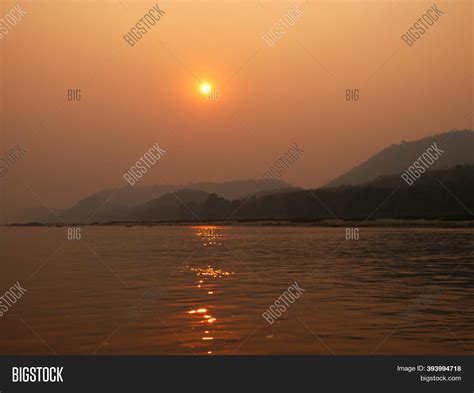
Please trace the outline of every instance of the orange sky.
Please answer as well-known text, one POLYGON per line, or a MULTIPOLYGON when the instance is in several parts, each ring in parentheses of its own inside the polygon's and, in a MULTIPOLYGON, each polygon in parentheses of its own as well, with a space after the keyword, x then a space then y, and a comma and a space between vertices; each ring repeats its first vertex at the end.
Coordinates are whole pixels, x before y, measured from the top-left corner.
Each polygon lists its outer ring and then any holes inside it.
MULTIPOLYGON (((0 182, 3 217, 23 207, 41 205, 38 198, 51 207, 66 207, 92 192, 125 184, 121 175, 157 141, 168 153, 141 180, 140 185, 261 178, 267 169, 295 142, 305 151, 303 157, 283 175, 283 179, 295 185, 312 188, 321 185, 354 166, 388 145, 457 128, 472 128, 472 15, 472 1, 444 1, 435 3, 446 13, 410 48, 399 37, 434 3, 423 1, 311 1, 303 2, 247 1, 243 2, 161 1, 158 6, 167 14, 132 48, 121 37, 157 2, 124 1, 20 1, 27 14, 0 42, 0 97, 1 101, 0 148, 3 154, 18 142, 29 151, 0 182), (304 14, 272 48, 261 37, 296 3, 304 14), (209 80, 220 91, 220 101, 209 102, 199 95, 196 77, 209 80), (66 95, 69 88, 82 89, 81 102, 67 102, 66 95), (360 88, 359 102, 345 102, 345 89, 360 88)), ((18 2, 1 1, 0 12, 2 16, 18 2)))

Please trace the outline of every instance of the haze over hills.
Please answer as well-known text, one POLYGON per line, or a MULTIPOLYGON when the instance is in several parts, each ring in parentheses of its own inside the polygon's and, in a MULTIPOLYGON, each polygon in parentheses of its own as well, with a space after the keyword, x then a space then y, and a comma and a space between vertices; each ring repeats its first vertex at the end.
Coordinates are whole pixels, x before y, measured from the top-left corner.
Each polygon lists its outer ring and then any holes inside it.
POLYGON ((377 153, 366 161, 328 183, 324 187, 336 187, 346 185, 351 185, 364 184, 382 176, 399 175, 405 171, 422 154, 434 143, 444 152, 431 168, 433 170, 453 167, 460 164, 474 164, 474 131, 466 130, 456 130, 439 134, 414 141, 403 141, 399 144, 393 144, 377 153))
MULTIPOLYGON (((231 200, 203 191, 185 189, 166 194, 134 207, 120 207, 109 205, 104 209, 100 209, 87 221, 67 219, 68 215, 63 215, 63 223, 74 224, 95 222, 100 223, 150 223, 184 221, 243 221, 274 220, 315 221, 327 219, 346 220, 386 219, 436 219, 443 220, 474 219, 474 165, 458 165, 454 168, 428 171, 411 186, 406 183, 397 175, 380 178, 363 185, 280 192, 231 200)), ((88 207, 95 207, 95 202, 91 199, 92 204, 88 207)))
POLYGON ((463 199, 465 206, 471 206, 474 199, 473 185, 474 177, 474 146, 474 132, 467 130, 449 132, 388 147, 345 174, 335 179, 323 188, 312 190, 304 190, 293 187, 282 181, 271 183, 261 180, 234 181, 222 183, 197 183, 184 186, 174 185, 162 185, 126 187, 101 191, 81 200, 70 209, 58 210, 30 221, 55 224, 68 223, 144 222, 243 219, 257 220, 262 219, 294 219, 361 218, 396 189, 398 194, 389 202, 401 204, 386 211, 384 217, 394 218, 415 217, 460 217, 467 213, 459 210, 459 205, 446 190, 463 199), (399 176, 434 143, 443 152, 437 161, 410 188, 399 176))
MULTIPOLYGON (((196 198, 195 202, 202 202, 203 195, 216 194, 229 200, 245 198, 255 193, 267 193, 287 191, 299 189, 279 180, 269 183, 263 180, 241 180, 221 183, 196 183, 185 185, 174 185, 128 186, 117 189, 102 190, 79 201, 69 209, 56 209, 53 214, 49 212, 24 219, 21 222, 36 221, 47 223, 79 223, 102 222, 127 217, 135 211, 137 217, 142 217, 148 209, 153 212, 153 208, 148 202, 159 200, 165 204, 170 201, 176 202, 176 197, 168 198, 175 193, 186 202, 191 203, 191 198, 196 198), (167 198, 160 199, 163 195, 167 198), (137 211, 132 209, 137 206, 137 211)), ((157 208, 164 214, 163 208, 157 208)), ((168 207, 174 207, 174 203, 168 207)))
POLYGON ((278 180, 271 184, 262 180, 237 180, 220 183, 205 182, 180 185, 162 185, 140 186, 127 186, 123 187, 118 190, 114 189, 103 190, 93 195, 107 199, 112 196, 114 204, 119 206, 130 207, 144 203, 165 194, 185 189, 203 191, 209 193, 214 193, 227 199, 240 199, 256 192, 272 192, 277 190, 293 188, 291 185, 283 181, 278 180))
POLYGON ((304 190, 270 194, 258 197, 254 196, 246 200, 227 200, 214 194, 199 194, 200 201, 189 191, 180 191, 173 195, 166 195, 148 203, 144 206, 132 209, 126 221, 139 222, 152 222, 182 220, 196 221, 203 220, 269 220, 273 219, 288 220, 355 219, 382 218, 411 219, 474 219, 474 166, 465 166, 459 165, 450 169, 428 171, 410 187, 397 175, 381 178, 363 185, 328 189, 304 190))

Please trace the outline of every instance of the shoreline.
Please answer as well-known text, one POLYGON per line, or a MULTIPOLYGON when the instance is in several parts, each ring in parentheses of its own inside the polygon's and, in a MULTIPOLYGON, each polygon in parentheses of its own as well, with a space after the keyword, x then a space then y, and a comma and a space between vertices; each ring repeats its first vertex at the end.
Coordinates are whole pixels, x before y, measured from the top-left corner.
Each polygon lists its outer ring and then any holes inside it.
POLYGON ((387 219, 365 220, 341 220, 330 219, 324 220, 305 221, 301 220, 239 220, 227 221, 223 220, 215 221, 172 221, 150 222, 119 222, 97 223, 83 224, 85 223, 62 223, 58 224, 28 223, 18 223, 2 225, 2 227, 33 227, 44 228, 57 227, 57 228, 77 226, 82 227, 144 227, 167 226, 229 226, 272 227, 323 227, 334 228, 338 227, 347 228, 347 227, 386 228, 392 227, 397 228, 474 228, 474 220, 445 220, 435 219, 431 220, 423 219, 387 219))

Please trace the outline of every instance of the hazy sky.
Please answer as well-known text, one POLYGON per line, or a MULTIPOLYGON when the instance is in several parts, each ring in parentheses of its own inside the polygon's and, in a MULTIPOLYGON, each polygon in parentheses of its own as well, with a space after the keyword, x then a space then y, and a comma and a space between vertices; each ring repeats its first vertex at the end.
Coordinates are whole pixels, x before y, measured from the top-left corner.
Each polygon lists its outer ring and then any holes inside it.
MULTIPOLYGON (((443 14, 411 48, 400 38, 433 3, 429 1, 315 1, 299 2, 247 1, 243 2, 159 1, 159 8, 167 12, 133 48, 122 38, 157 2, 123 1, 19 1, 26 14, 0 41, 0 85, 1 117, 0 148, 3 155, 18 143, 29 151, 0 181, 3 219, 20 209, 35 206, 66 207, 96 190, 126 185, 121 175, 156 142, 167 152, 141 180, 139 185, 259 178, 295 142, 305 153, 281 178, 297 186, 313 187, 322 185, 388 145, 457 128, 472 128, 473 96, 472 27, 472 1, 436 1, 443 14), (303 14, 272 48, 261 37, 296 3, 303 14), (219 101, 209 101, 199 93, 199 80, 205 79, 219 90, 219 101), (81 102, 68 102, 67 89, 81 89, 81 102), (346 102, 345 91, 360 88, 359 102, 346 102)), ((18 3, 1 0, 1 17, 18 3)))

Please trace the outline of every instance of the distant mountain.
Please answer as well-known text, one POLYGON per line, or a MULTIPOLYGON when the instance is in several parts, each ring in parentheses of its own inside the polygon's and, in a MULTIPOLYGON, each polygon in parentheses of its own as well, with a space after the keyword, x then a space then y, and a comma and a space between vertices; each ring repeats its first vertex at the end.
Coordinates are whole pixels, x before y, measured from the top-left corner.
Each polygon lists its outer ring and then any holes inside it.
MULTIPOLYGON (((228 220, 275 220, 316 221, 326 219, 357 220, 374 219, 474 219, 474 165, 458 165, 454 168, 441 170, 431 170, 422 175, 411 187, 397 175, 380 178, 362 185, 280 192, 257 196, 255 194, 247 198, 229 200, 215 194, 194 190, 181 190, 166 194, 138 206, 121 208, 110 205, 107 210, 103 210, 95 216, 94 222, 124 222, 149 223, 154 222, 228 220)), ((95 206, 97 201, 89 200, 95 206)))
MULTIPOLYGON (((104 190, 82 199, 69 209, 58 209, 51 213, 42 216, 28 217, 28 221, 36 221, 44 223, 86 223, 111 221, 128 217, 135 220, 142 219, 146 221, 145 211, 153 212, 152 217, 166 217, 171 217, 172 214, 166 215, 161 207, 168 201, 176 201, 176 196, 183 197, 186 201, 188 197, 197 198, 195 202, 203 202, 197 197, 209 194, 215 194, 226 199, 240 199, 262 192, 266 193, 279 192, 283 190, 296 190, 292 186, 283 181, 275 181, 270 184, 264 180, 244 180, 242 181, 232 181, 221 183, 197 183, 185 185, 162 185, 126 187, 104 190), (154 210, 148 202, 156 205, 154 210), (166 195, 164 199, 159 198, 166 195), (192 193, 197 191, 202 193, 192 193)), ((180 217, 184 215, 180 213, 180 217)))
POLYGON ((44 223, 51 223, 55 224, 60 223, 89 223, 93 221, 99 221, 106 220, 110 217, 114 216, 123 210, 124 206, 119 206, 106 198, 97 194, 96 194, 81 200, 72 207, 68 209, 57 209, 45 216, 32 220, 44 223))
POLYGON ((128 209, 126 215, 114 218, 122 221, 145 222, 167 221, 186 220, 194 221, 195 220, 200 220, 200 213, 205 202, 209 194, 203 191, 189 190, 184 189, 164 195, 136 207, 128 209))
POLYGON ((399 144, 394 144, 388 147, 376 154, 366 161, 328 183, 325 187, 336 187, 346 185, 354 185, 366 183, 383 176, 398 175, 404 172, 422 154, 434 143, 444 152, 431 168, 433 170, 453 167, 457 165, 470 164, 474 164, 474 132, 470 130, 463 130, 461 131, 452 131, 409 142, 403 141, 399 144))
POLYGON ((184 186, 162 185, 135 187, 123 187, 118 189, 101 191, 81 200, 71 208, 50 213, 42 218, 29 220, 44 223, 57 223, 78 224, 82 223, 183 221, 216 220, 259 220, 263 219, 314 220, 337 218, 344 219, 383 218, 473 218, 474 202, 474 131, 464 130, 444 133, 414 141, 390 146, 375 155, 367 161, 331 182, 323 188, 312 190, 300 190, 280 181, 270 184, 263 180, 236 181, 221 183, 197 183, 184 186), (410 187, 399 176, 433 144, 443 151, 439 159, 410 187))
POLYGON ((243 198, 257 192, 266 192, 283 189, 289 189, 294 188, 286 182, 278 180, 270 184, 264 180, 238 180, 219 183, 206 182, 204 183, 194 183, 182 185, 163 185, 141 186, 125 186, 119 189, 112 189, 104 190, 94 194, 106 199, 110 197, 117 206, 132 207, 150 201, 162 195, 185 189, 203 191, 209 193, 213 193, 230 200, 243 198))
POLYGON ((366 219, 370 218, 397 219, 467 219, 474 220, 474 165, 459 165, 453 168, 441 170, 430 170, 420 177, 413 185, 409 186, 397 175, 378 179, 363 185, 297 191, 286 194, 276 194, 258 198, 253 198, 240 208, 235 215, 236 219, 254 220, 261 219, 310 220, 333 219, 366 219))

